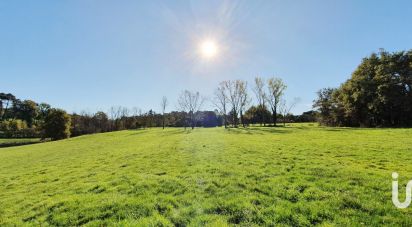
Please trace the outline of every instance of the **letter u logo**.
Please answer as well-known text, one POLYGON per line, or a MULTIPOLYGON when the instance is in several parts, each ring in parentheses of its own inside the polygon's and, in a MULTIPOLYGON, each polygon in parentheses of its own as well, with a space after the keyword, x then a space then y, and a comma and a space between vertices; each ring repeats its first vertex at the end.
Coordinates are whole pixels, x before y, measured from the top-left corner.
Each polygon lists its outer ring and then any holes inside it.
POLYGON ((392 182, 392 201, 394 205, 398 208, 402 208, 400 209, 406 208, 410 205, 411 201, 412 183, 412 181, 409 181, 406 187, 406 198, 404 202, 400 202, 399 200, 398 193, 398 173, 394 172, 392 174, 393 181, 392 182))

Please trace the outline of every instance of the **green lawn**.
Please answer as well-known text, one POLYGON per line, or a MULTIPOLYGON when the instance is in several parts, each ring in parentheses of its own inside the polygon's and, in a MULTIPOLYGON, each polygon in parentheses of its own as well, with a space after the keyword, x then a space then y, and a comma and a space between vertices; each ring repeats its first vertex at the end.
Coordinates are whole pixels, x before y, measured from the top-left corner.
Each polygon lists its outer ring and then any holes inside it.
POLYGON ((153 225, 199 226, 204 225, 220 226, 229 225, 300 225, 305 226, 313 224, 330 225, 412 225, 412 207, 403 210, 395 208, 391 201, 391 173, 396 170, 400 175, 400 195, 404 196, 404 186, 412 177, 412 129, 357 129, 312 127, 308 125, 295 125, 284 128, 258 128, 225 130, 221 128, 187 130, 179 129, 151 129, 136 131, 125 131, 84 136, 61 141, 0 149, 0 225, 88 225, 95 226, 119 224, 148 226, 153 225))

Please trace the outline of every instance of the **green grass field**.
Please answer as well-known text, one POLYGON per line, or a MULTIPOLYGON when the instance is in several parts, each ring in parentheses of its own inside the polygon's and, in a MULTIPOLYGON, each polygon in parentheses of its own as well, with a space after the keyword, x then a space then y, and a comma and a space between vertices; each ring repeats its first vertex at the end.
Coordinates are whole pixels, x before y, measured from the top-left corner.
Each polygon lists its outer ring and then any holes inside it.
POLYGON ((187 130, 179 129, 151 129, 136 131, 125 131, 84 136, 61 141, 0 149, 0 225, 86 225, 95 226, 119 224, 149 226, 172 226, 279 225, 307 226, 315 224, 326 225, 412 225, 412 208, 396 209, 391 201, 391 173, 396 170, 400 175, 400 195, 404 196, 404 186, 412 177, 412 129, 368 129, 322 128, 302 124, 289 126, 285 128, 258 128, 225 130, 221 128, 187 130))

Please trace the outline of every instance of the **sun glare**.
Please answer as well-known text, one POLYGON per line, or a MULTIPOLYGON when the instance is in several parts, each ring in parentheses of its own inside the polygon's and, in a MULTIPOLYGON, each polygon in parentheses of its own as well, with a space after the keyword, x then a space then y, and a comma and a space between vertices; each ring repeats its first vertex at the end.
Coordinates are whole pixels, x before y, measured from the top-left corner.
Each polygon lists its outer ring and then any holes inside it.
POLYGON ((203 41, 200 45, 200 52, 203 57, 208 59, 212 58, 216 56, 218 51, 218 47, 216 43, 214 41, 210 40, 205 40, 207 41, 203 41))

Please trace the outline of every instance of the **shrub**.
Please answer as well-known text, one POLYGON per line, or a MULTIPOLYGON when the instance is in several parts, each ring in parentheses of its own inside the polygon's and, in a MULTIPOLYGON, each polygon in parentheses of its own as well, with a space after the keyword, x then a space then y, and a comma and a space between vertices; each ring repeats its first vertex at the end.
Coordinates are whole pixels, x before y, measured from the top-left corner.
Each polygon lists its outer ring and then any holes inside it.
POLYGON ((51 138, 52 140, 56 140, 68 138, 70 135, 70 129, 71 121, 70 117, 64 110, 58 109, 51 109, 47 116, 46 115, 45 121, 43 126, 44 132, 43 138, 51 138))
POLYGON ((27 123, 25 121, 18 119, 10 119, 8 120, 7 120, 0 122, 0 135, 1 137, 10 138, 14 137, 15 138, 22 137, 21 134, 25 134, 24 131, 25 133, 28 129, 27 123))

